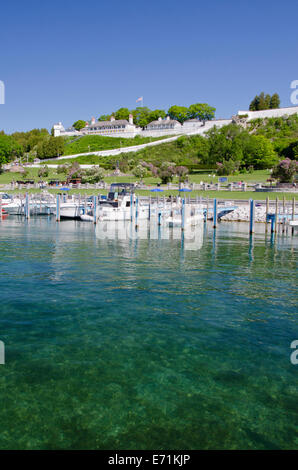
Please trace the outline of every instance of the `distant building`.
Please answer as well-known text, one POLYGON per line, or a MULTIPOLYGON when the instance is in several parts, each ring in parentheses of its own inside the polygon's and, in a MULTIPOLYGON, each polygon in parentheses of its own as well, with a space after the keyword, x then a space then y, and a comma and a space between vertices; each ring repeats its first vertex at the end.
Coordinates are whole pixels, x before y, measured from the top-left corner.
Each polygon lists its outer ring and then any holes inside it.
POLYGON ((182 126, 180 122, 176 120, 172 120, 168 115, 164 120, 160 117, 156 120, 151 122, 145 127, 145 131, 156 131, 175 130, 180 130, 182 126))
MULTIPOLYGON (((191 119, 186 121, 182 124, 176 120, 170 119, 169 115, 164 119, 160 118, 151 122, 143 129, 136 126, 133 122, 133 116, 129 114, 129 120, 117 120, 112 116, 109 121, 96 121, 94 116, 90 121, 86 122, 86 126, 82 129, 78 131, 72 127, 65 129, 60 121, 53 126, 54 136, 72 136, 97 135, 128 138, 132 138, 138 135, 145 137, 159 137, 171 135, 182 135, 203 134, 208 130, 214 127, 219 128, 237 121, 234 115, 233 119, 220 119, 203 122, 196 119, 191 119)), ((294 107, 282 108, 259 111, 239 111, 236 117, 241 120, 242 118, 246 121, 259 118, 264 119, 264 118, 279 117, 296 114, 298 114, 298 107, 294 107)))
POLYGON ((72 127, 65 129, 61 122, 59 122, 53 125, 53 127, 54 137, 65 136, 69 136, 80 135, 81 133, 74 128, 72 127))
POLYGON ((130 113, 129 120, 116 120, 112 115, 109 121, 97 121, 93 117, 90 122, 87 122, 85 127, 81 131, 82 134, 87 135, 99 135, 121 137, 133 137, 141 133, 141 128, 138 128, 133 122, 133 117, 130 113))

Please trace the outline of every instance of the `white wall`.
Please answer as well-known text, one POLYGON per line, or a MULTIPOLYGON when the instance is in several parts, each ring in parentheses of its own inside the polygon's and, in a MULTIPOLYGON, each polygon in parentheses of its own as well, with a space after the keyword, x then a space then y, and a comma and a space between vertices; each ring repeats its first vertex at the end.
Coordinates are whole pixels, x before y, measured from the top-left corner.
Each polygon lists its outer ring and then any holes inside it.
POLYGON ((258 111, 238 111, 238 115, 248 115, 248 121, 260 118, 282 117, 283 116, 297 114, 298 112, 298 106, 296 107, 292 107, 273 109, 258 111))

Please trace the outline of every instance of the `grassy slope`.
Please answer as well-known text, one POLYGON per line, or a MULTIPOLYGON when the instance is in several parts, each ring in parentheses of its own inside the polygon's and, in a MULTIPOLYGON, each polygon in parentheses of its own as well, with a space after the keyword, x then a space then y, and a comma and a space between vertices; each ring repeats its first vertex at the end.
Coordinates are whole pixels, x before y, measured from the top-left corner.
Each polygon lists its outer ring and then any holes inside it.
MULTIPOLYGON (((178 164, 184 164, 191 163, 197 159, 199 136, 192 136, 190 137, 184 137, 184 142, 181 146, 177 141, 168 143, 161 144, 157 146, 141 150, 136 153, 125 153, 126 158, 134 160, 136 163, 141 160, 154 163, 165 161, 172 161, 178 164)), ((290 143, 298 139, 298 116, 293 115, 287 118, 273 118, 262 120, 251 121, 248 125, 249 132, 260 135, 264 135, 275 143, 278 151, 278 143, 281 141, 290 143)), ((112 148, 120 147, 120 141, 122 141, 122 147, 151 140, 138 137, 134 139, 122 139, 97 136, 87 136, 67 146, 67 150, 65 154, 89 152, 88 143, 90 141, 90 151, 99 150, 99 145, 101 150, 112 148), (98 139, 98 143, 102 142, 101 144, 96 144, 92 146, 93 139, 98 139), (114 144, 114 147, 110 146, 114 144)), ((93 163, 98 164, 110 161, 114 161, 116 157, 107 157, 103 159, 99 157, 92 156, 88 157, 80 157, 76 160, 80 163, 93 163)), ((58 164, 63 163, 61 160, 58 164)))
POLYGON ((114 149, 148 143, 149 142, 167 138, 167 136, 159 137, 155 138, 145 137, 136 136, 135 138, 125 138, 102 136, 94 135, 89 136, 85 136, 78 139, 71 143, 66 143, 65 148, 64 155, 68 155, 82 153, 114 149))

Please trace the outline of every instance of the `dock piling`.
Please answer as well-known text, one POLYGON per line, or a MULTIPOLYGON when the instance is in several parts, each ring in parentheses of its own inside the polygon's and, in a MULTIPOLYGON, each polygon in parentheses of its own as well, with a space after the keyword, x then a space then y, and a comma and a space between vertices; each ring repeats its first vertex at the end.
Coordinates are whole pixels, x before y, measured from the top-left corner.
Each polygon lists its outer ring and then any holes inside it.
POLYGON ((255 201, 252 199, 250 199, 250 213, 249 228, 249 232, 250 234, 254 233, 254 228, 255 210, 255 201))
POLYGON ((30 209, 29 194, 30 193, 26 192, 25 203, 25 217, 28 219, 30 219, 30 209))
POLYGON ((97 196, 93 196, 93 223, 96 224, 97 220, 97 196))
POLYGON ((278 224, 278 216, 279 202, 278 197, 276 197, 275 208, 275 233, 277 232, 278 224))
POLYGON ((213 216, 213 228, 216 229, 217 225, 217 200, 215 197, 214 199, 213 216))
MULTIPOLYGON (((296 220, 295 219, 295 197, 293 197, 292 202, 292 221, 296 220)), ((292 226, 292 229, 291 234, 294 235, 294 226, 292 226)))
POLYGON ((269 197, 267 197, 266 200, 266 209, 265 224, 265 231, 267 234, 268 226, 268 222, 269 206, 269 197))
POLYGON ((61 195, 57 194, 56 199, 56 221, 59 222, 60 220, 60 196, 61 195))

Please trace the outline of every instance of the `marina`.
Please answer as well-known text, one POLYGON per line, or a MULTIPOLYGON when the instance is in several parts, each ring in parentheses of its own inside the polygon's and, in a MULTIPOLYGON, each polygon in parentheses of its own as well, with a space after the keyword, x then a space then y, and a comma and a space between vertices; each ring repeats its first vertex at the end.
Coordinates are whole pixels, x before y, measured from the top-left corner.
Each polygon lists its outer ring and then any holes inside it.
POLYGON ((213 199, 200 197, 182 196, 139 196, 134 193, 134 184, 126 183, 112 183, 107 195, 98 195, 90 196, 78 194, 69 195, 65 192, 54 195, 46 191, 38 194, 16 194, 0 193, 0 220, 3 216, 12 215, 17 215, 29 218, 33 216, 55 216, 57 222, 64 219, 79 220, 96 224, 109 221, 133 221, 137 229, 140 220, 151 220, 160 225, 179 226, 182 231, 187 224, 192 226, 212 220, 214 229, 220 221, 248 222, 249 233, 253 233, 256 222, 263 222, 267 233, 269 223, 271 227, 271 232, 295 233, 297 226, 298 217, 295 198, 290 201, 283 199, 270 200, 267 196, 266 201, 244 200, 233 201, 213 199))

